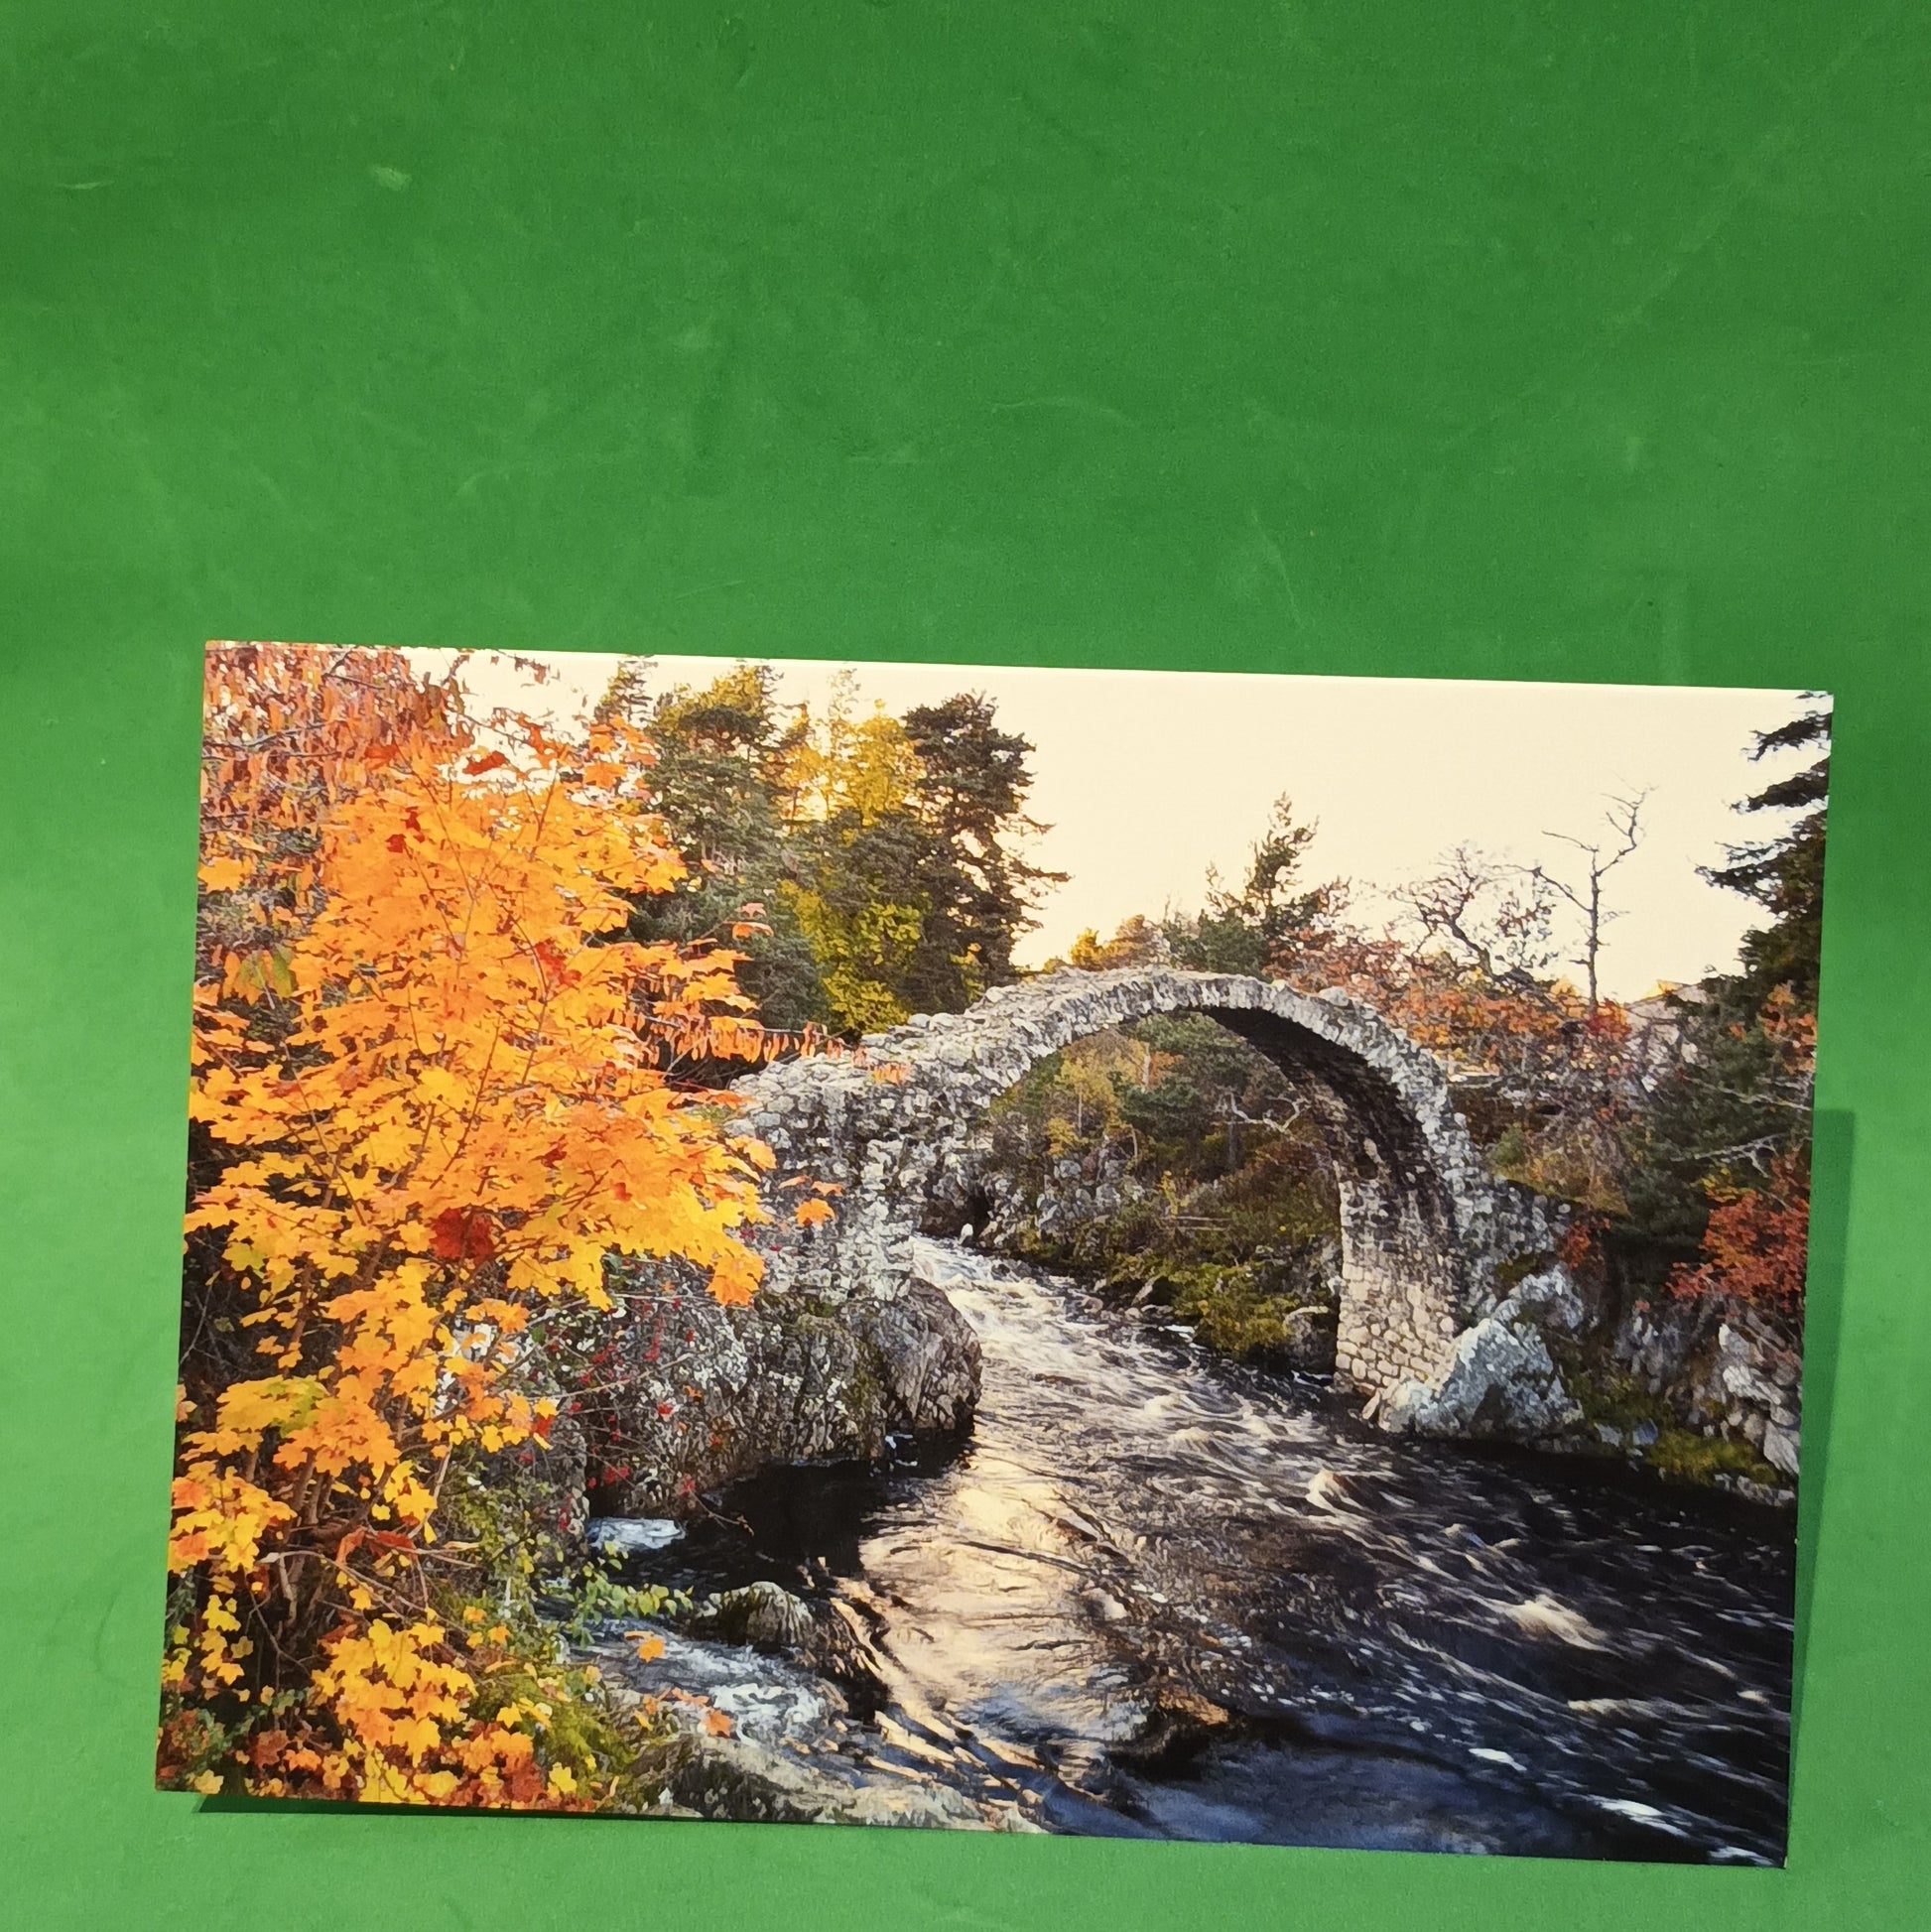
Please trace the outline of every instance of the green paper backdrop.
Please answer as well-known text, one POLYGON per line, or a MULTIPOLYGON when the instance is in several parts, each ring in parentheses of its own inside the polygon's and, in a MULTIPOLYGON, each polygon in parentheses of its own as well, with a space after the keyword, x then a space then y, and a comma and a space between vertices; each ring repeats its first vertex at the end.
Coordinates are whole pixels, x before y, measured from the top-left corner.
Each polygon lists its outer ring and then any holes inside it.
POLYGON ((978 1928, 1909 1925, 1930 1912, 1927 1193, 1926 539, 1931 29, 1903 4, 1700 0, 13 0, 0 17, 0 651, 4 657, 0 1458, 0 1914, 24 1926, 978 1928), (776 1828, 216 1809, 149 1788, 177 1291, 200 641, 207 636, 1828 686, 1839 694, 1804 1504, 1803 1663, 1790 1868, 1769 1872, 776 1828))

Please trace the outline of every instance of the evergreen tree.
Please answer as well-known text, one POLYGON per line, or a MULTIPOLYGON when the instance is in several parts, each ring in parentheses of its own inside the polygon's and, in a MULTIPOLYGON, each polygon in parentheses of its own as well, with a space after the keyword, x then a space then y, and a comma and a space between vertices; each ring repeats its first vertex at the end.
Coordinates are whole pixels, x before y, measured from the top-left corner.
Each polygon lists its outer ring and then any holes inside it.
POLYGON ((919 762, 909 807, 922 838, 910 881, 923 918, 902 990, 916 1010, 960 1010, 989 986, 1015 978, 1011 950, 1027 929, 1042 886, 1064 878, 1028 863, 1011 845, 1016 837, 1045 830, 1026 817, 1024 803, 1033 779, 1025 761, 1033 748, 1026 739, 997 728, 993 705, 979 694, 960 694, 936 706, 915 708, 904 715, 904 728, 919 762))
POLYGON ((1811 1130, 1811 1051, 1819 978, 1830 713, 1818 707, 1755 738, 1753 758, 1781 749, 1818 746, 1821 753, 1808 766, 1739 802, 1741 813, 1800 808, 1803 816, 1779 837, 1729 848, 1726 864, 1703 871, 1710 882, 1743 893, 1773 913, 1771 924, 1745 936, 1739 972, 1712 975, 1683 1000, 1684 1034, 1680 1063, 1653 1096, 1627 1193, 1632 1221, 1669 1250, 1693 1251, 1706 1235, 1713 1201, 1770 1187, 1788 1190, 1791 1176, 1807 1173, 1811 1130))
POLYGON ((655 694, 648 689, 648 660, 626 659, 597 710, 621 715, 647 729, 658 753, 651 779, 655 802, 689 867, 689 877, 674 891, 641 900, 631 918, 630 936, 644 942, 668 940, 687 945, 708 938, 746 956, 737 975, 742 989, 757 1001, 758 1017, 770 1027, 792 1031, 829 1018, 817 957, 782 886, 787 864, 785 830, 774 797, 774 775, 786 744, 775 697, 776 673, 767 665, 741 664, 699 690, 682 686, 655 694))
POLYGON ((1745 937, 1742 973, 1734 979, 1734 998, 1754 1010, 1777 987, 1787 987, 1804 1011, 1816 1011, 1819 981, 1831 712, 1820 706, 1757 737, 1751 755, 1758 759, 1775 750, 1820 746, 1819 755, 1803 769, 1775 782, 1739 804, 1740 813, 1801 809, 1803 816, 1780 837, 1729 847, 1725 865, 1704 870, 1706 879, 1747 896, 1773 914, 1770 925, 1745 937))
POLYGON ((1308 887, 1301 879, 1302 866, 1319 827, 1296 822, 1291 801, 1284 795, 1276 801, 1262 837, 1252 846, 1248 870, 1239 890, 1228 891, 1211 871, 1204 911, 1196 918, 1169 918, 1165 928, 1171 957, 1177 965, 1199 970, 1256 974, 1288 966, 1303 944, 1327 929, 1343 906, 1344 888, 1336 881, 1308 887))

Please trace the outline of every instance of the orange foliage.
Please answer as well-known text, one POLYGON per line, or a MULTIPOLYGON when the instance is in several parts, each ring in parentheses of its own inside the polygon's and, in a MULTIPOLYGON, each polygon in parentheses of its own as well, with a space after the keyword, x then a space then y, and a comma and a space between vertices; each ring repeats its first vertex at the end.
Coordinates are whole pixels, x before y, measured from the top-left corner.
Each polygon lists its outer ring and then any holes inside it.
POLYGON ((186 1396, 170 1565, 196 1585, 163 1671, 175 1713, 163 1737, 163 1777, 213 1728, 235 1742, 198 1786, 230 1776, 252 1791, 450 1803, 589 1804, 593 1796, 545 1742, 556 1684, 511 1698, 487 1681, 529 1671, 499 1628, 450 1633, 427 1580, 438 1496, 451 1458, 544 1439, 556 1406, 528 1389, 532 1322, 549 1303, 607 1308, 606 1253, 695 1262, 720 1302, 748 1300, 761 1266, 743 1239, 769 1150, 729 1129, 716 1095, 679 1091, 658 1068, 655 1033, 707 1039, 710 1054, 759 1051, 727 955, 624 942, 625 895, 667 890, 684 870, 636 783, 650 753, 621 721, 597 725, 585 747, 562 745, 526 719, 465 720, 450 687, 423 686, 395 654, 245 645, 209 651, 200 969, 195 990, 191 1116, 218 1168, 186 1217, 192 1256, 234 1306, 263 1371, 186 1396))
POLYGON ((1639 1095, 1631 1030, 1626 1009, 1610 999, 1592 1004, 1567 981, 1492 974, 1438 950, 1416 950, 1391 937, 1374 938, 1337 924, 1300 940, 1277 966, 1288 982, 1312 993, 1335 988, 1371 1006, 1411 1038, 1448 1060, 1461 1087, 1460 1099, 1494 1140, 1512 1123, 1522 1130, 1521 1178, 1596 1211, 1620 1208, 1619 1176, 1626 1157, 1622 1139, 1639 1095))
POLYGON ((1717 1181, 1708 1187, 1713 1206, 1703 1241, 1703 1259, 1698 1265, 1679 1265, 1669 1281, 1672 1293, 1681 1298, 1722 1297, 1787 1314, 1801 1306, 1805 1289, 1809 1204, 1809 1163, 1800 1151, 1778 1153, 1763 1184, 1752 1188, 1717 1181))

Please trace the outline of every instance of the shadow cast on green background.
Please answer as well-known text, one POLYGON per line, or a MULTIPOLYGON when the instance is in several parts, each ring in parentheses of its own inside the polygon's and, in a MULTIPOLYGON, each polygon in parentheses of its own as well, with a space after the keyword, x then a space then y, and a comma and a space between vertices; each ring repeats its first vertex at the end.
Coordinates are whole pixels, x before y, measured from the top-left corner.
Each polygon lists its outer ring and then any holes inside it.
POLYGON ((1818 1109, 1813 1124, 1811 1217, 1809 1225, 1803 1353, 1803 1395, 1792 1727, 1794 1754, 1802 1729, 1806 1657, 1811 1635, 1820 1504, 1825 1488, 1837 1393, 1856 1128, 1856 1115, 1841 1109, 1818 1109))

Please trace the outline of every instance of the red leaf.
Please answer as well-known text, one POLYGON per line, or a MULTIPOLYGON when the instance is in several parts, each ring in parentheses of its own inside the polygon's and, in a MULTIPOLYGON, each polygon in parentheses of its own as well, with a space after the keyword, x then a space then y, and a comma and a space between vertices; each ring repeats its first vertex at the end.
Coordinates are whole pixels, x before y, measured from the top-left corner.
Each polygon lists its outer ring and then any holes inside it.
POLYGON ((432 1251, 441 1259, 489 1259, 496 1251, 495 1232, 490 1217, 480 1209, 446 1209, 433 1220, 430 1229, 432 1251))

